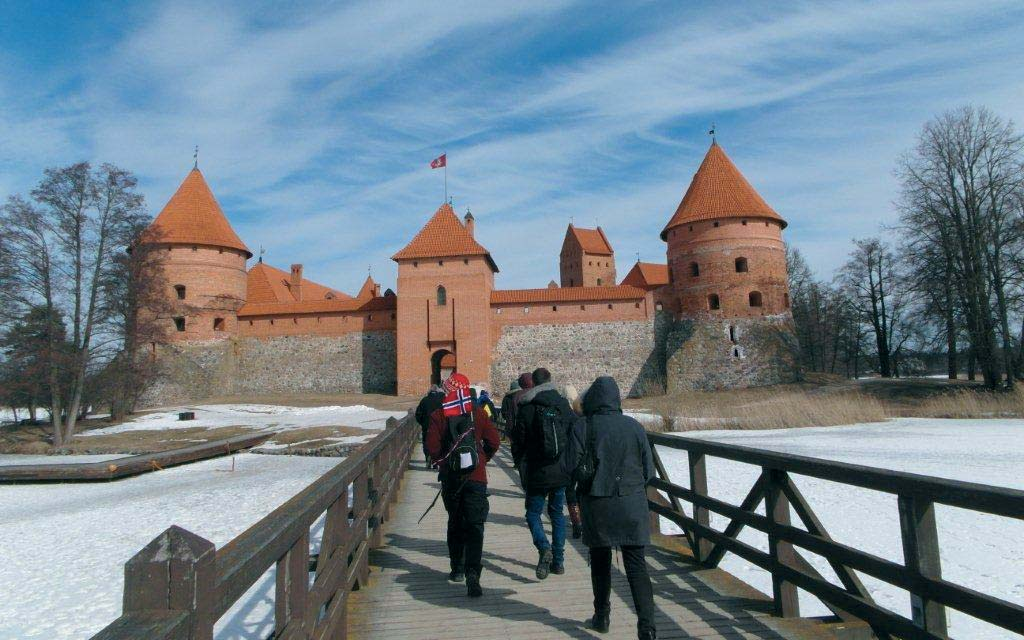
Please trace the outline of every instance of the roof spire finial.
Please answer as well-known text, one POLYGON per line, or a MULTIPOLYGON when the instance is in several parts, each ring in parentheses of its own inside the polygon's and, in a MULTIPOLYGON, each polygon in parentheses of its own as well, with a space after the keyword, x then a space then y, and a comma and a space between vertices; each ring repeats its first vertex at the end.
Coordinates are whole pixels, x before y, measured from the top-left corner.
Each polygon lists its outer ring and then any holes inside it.
POLYGON ((712 143, 716 145, 716 123, 712 122, 710 130, 708 132, 708 136, 709 134, 712 138, 712 143))
POLYGON ((641 255, 639 251, 636 252, 636 258, 638 264, 640 261, 641 255))
POLYGON ((258 261, 259 263, 263 263, 263 257, 265 253, 265 249, 261 243, 260 247, 258 261))
POLYGON ((197 144, 194 149, 194 169, 198 169, 198 155, 199 149, 197 144))

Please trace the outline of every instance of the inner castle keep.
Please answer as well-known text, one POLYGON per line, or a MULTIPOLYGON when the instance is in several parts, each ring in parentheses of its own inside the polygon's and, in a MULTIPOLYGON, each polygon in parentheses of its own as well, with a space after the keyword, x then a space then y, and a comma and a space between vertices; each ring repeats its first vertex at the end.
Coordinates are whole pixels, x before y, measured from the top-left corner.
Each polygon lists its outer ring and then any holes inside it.
POLYGON ((247 393, 299 393, 368 392, 419 395, 453 368, 500 393, 518 373, 546 365, 560 380, 583 388, 599 374, 614 375, 624 391, 634 395, 697 389, 707 390, 776 384, 796 380, 799 376, 789 303, 783 231, 787 223, 759 195, 716 142, 712 144, 683 197, 659 236, 666 242, 666 264, 636 262, 618 283, 613 245, 603 230, 568 226, 559 259, 560 282, 536 289, 496 289, 499 267, 479 238, 472 213, 460 218, 449 204, 442 204, 407 245, 391 257, 398 265, 397 289, 384 291, 370 277, 354 296, 307 279, 301 263, 282 270, 260 261, 247 268, 252 254, 232 228, 200 170, 193 169, 141 238, 163 273, 169 310, 156 320, 165 335, 147 349, 158 375, 143 402, 152 405, 247 393))

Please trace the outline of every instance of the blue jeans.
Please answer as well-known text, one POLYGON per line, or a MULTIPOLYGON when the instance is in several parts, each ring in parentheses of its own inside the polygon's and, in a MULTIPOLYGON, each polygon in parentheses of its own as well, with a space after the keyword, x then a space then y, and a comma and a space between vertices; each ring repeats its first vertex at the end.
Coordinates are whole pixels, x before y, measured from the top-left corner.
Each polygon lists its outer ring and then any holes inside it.
POLYGON ((538 550, 552 549, 553 564, 564 564, 564 549, 566 534, 565 516, 563 512, 565 503, 565 488, 559 488, 544 492, 528 493, 526 500, 526 517, 532 536, 534 544, 538 550), (547 511, 552 524, 552 543, 548 541, 541 518, 546 503, 547 511))

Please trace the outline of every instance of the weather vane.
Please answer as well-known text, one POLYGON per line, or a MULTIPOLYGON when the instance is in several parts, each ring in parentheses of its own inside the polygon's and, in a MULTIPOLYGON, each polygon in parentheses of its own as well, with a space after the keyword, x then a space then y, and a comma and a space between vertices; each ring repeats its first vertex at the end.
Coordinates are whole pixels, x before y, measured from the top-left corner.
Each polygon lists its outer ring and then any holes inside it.
POLYGON ((713 122, 709 131, 708 130, 708 134, 712 137, 713 142, 716 142, 716 126, 714 122, 713 122))
POLYGON ((259 251, 259 258, 258 260, 261 264, 263 261, 263 257, 265 253, 265 249, 261 243, 259 251))
POLYGON ((198 169, 198 145, 196 145, 194 149, 194 169, 198 169))

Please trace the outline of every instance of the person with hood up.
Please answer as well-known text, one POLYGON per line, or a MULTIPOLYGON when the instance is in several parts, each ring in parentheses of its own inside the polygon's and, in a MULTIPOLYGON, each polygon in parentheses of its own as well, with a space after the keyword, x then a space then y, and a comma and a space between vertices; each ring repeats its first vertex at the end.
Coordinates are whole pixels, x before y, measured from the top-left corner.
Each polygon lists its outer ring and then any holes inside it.
POLYGON ((501 422, 507 434, 513 427, 515 421, 514 417, 515 415, 516 393, 521 389, 518 380, 513 380, 507 393, 503 396, 500 408, 501 422))
POLYGON ((525 493, 526 519, 539 555, 535 576, 543 581, 550 573, 564 574, 564 551, 566 532, 564 511, 566 487, 571 483, 565 456, 571 428, 577 419, 571 407, 552 382, 550 371, 539 367, 531 376, 535 385, 520 398, 517 419, 517 438, 512 440, 513 454, 517 451, 525 462, 525 472, 521 469, 525 493), (554 455, 545 446, 545 431, 554 429, 563 448, 554 455), (551 524, 552 540, 548 541, 541 518, 546 505, 551 524))
POLYGON ((425 461, 428 465, 430 461, 426 446, 426 436, 429 426, 430 417, 432 413, 441 407, 445 393, 439 385, 432 385, 426 396, 423 397, 416 408, 415 415, 416 422, 421 426, 421 439, 425 461))
POLYGON ((620 547, 626 573, 638 618, 638 637, 642 640, 653 640, 656 636, 652 587, 645 560, 645 548, 650 542, 650 524, 646 486, 655 475, 653 456, 643 427, 635 420, 622 414, 620 392, 613 377, 598 377, 582 398, 584 418, 574 426, 570 444, 571 468, 576 469, 586 454, 589 440, 595 471, 590 487, 582 497, 583 542, 590 550, 591 573, 595 612, 589 626, 601 633, 609 629, 612 547, 620 547))
POLYGON ((426 441, 427 450, 439 471, 443 503, 448 514, 447 537, 451 569, 449 580, 459 582, 465 579, 469 597, 481 597, 480 580, 484 527, 489 511, 486 465, 498 451, 500 443, 497 431, 484 411, 473 406, 467 377, 455 372, 443 383, 446 394, 442 406, 431 415, 426 441), (467 444, 472 452, 475 444, 477 461, 470 471, 463 473, 453 471, 451 462, 470 455, 462 452, 467 444))
POLYGON ((478 395, 478 406, 484 409, 488 416, 492 421, 496 421, 497 411, 488 391, 484 388, 481 388, 478 395))

